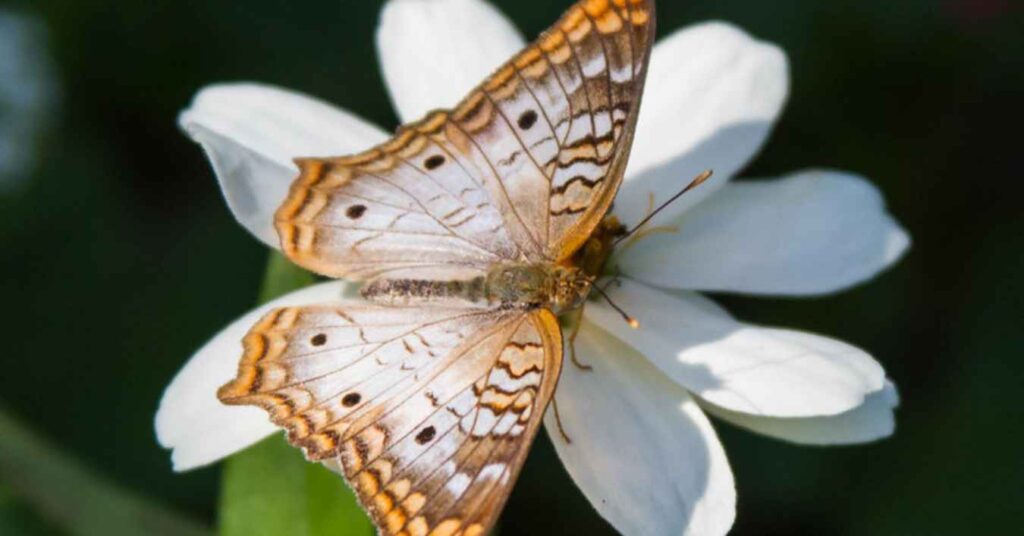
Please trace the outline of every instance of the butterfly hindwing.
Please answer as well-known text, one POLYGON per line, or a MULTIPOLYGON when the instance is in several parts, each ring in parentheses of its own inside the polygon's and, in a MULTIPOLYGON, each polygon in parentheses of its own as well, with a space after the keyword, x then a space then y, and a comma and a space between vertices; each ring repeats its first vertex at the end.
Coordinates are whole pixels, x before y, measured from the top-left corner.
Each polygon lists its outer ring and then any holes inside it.
POLYGON ((652 0, 584 0, 575 5, 552 27, 482 83, 451 111, 434 111, 421 121, 401 127, 393 139, 359 155, 337 158, 299 159, 301 174, 275 218, 285 253, 298 264, 326 275, 366 281, 396 271, 423 268, 462 270, 508 261, 552 262, 568 258, 587 238, 609 208, 625 172, 654 33, 654 16, 652 0))
POLYGON ((289 430, 289 440, 314 460, 339 460, 344 476, 384 535, 484 534, 493 524, 517 476, 555 386, 560 371, 562 342, 558 324, 551 311, 491 311, 409 307, 395 308, 356 302, 336 305, 276 309, 264 317, 245 338, 246 353, 236 379, 222 388, 218 395, 228 404, 259 404, 269 411, 273 421, 289 430))

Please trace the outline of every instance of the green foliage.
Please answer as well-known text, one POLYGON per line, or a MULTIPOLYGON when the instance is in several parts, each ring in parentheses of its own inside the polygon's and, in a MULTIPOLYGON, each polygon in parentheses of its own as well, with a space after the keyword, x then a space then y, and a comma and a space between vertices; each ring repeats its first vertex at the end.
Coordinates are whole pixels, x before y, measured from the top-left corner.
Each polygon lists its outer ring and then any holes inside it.
POLYGON ((372 525, 358 505, 354 495, 338 476, 320 465, 307 462, 298 450, 286 443, 281 436, 274 436, 226 461, 220 505, 220 536, 277 536, 281 535, 308 536, 369 536, 373 534, 372 525))
POLYGON ((315 282, 315 275, 296 266, 279 253, 273 251, 269 256, 263 282, 259 294, 259 303, 265 303, 287 293, 309 285, 315 282))
MULTIPOLYGON (((288 444, 278 434, 230 458, 224 469, 219 510, 219 536, 372 536, 374 532, 370 522, 358 505, 355 497, 339 476, 317 464, 307 462, 298 450, 288 444)), ((276 252, 270 256, 260 298, 264 302, 313 282, 313 275, 296 267, 276 252)))
POLYGON ((205 528, 113 483, 84 466, 32 432, 0 408, 0 483, 0 534, 53 534, 59 528, 62 533, 78 536, 130 536, 141 534, 156 536, 210 536, 205 528))

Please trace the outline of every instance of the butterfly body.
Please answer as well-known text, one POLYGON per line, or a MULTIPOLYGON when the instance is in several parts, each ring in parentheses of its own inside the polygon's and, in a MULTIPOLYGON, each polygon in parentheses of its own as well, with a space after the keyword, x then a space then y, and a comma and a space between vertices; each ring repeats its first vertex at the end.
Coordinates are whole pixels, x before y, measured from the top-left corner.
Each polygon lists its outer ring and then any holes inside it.
POLYGON ((246 335, 237 377, 217 391, 223 403, 262 406, 308 459, 335 464, 383 535, 478 536, 492 528, 517 476, 555 390, 563 362, 563 335, 556 315, 578 316, 624 227, 606 214, 623 179, 632 143, 654 32, 654 0, 579 0, 558 22, 484 81, 450 111, 441 110, 400 128, 392 139, 355 156, 296 159, 300 173, 274 219, 284 253, 296 263, 319 274, 362 282, 362 300, 345 300, 314 306, 277 308, 266 315, 246 335))
POLYGON ((505 263, 495 265, 485 274, 466 280, 380 279, 369 282, 360 289, 361 296, 368 301, 389 305, 410 305, 416 303, 439 303, 457 301, 478 306, 506 309, 527 309, 546 308, 558 315, 581 306, 589 293, 593 279, 577 267, 540 263, 505 263))

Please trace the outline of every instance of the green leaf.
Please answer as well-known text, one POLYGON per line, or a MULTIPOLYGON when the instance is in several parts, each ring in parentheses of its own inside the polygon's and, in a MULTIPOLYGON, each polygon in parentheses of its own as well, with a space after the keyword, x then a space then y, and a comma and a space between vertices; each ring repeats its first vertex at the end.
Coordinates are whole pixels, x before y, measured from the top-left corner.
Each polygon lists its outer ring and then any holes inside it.
POLYGON ((220 536, 275 536, 284 535, 307 536, 361 536, 374 534, 373 527, 357 503, 354 495, 337 475, 318 464, 307 462, 298 450, 289 446, 280 434, 230 458, 225 469, 220 508, 221 519, 220 536))
MULTIPOLYGON (((140 534, 159 536, 209 536, 209 530, 196 523, 144 498, 96 473, 36 434, 11 416, 0 406, 0 481, 2 485, 4 509, 13 512, 18 503, 28 507, 36 517, 26 516, 22 520, 40 519, 68 534, 79 536, 130 536, 140 534)), ((3 533, 13 532, 13 528, 7 527, 3 533)))
MULTIPOLYGON (((299 450, 287 444, 282 434, 268 439, 230 458, 225 464, 219 512, 221 536, 373 536, 374 529, 351 492, 340 477, 318 464, 306 461, 299 450)), ((264 302, 316 281, 313 275, 295 266, 275 251, 269 260, 260 299, 264 302)))
POLYGON ((276 251, 269 256, 264 279, 259 294, 259 302, 264 303, 292 291, 297 290, 314 283, 316 279, 313 274, 297 266, 276 251))

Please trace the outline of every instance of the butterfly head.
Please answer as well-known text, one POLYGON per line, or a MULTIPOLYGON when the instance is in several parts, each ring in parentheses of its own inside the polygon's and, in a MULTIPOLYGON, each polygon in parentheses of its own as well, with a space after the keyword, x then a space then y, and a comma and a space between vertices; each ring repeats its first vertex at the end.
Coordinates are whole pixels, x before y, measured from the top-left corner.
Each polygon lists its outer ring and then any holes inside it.
POLYGON ((584 271, 574 267, 559 266, 552 270, 551 302, 552 308, 556 313, 576 309, 582 306, 590 293, 593 283, 593 278, 587 275, 584 271))

